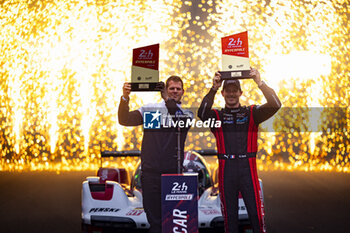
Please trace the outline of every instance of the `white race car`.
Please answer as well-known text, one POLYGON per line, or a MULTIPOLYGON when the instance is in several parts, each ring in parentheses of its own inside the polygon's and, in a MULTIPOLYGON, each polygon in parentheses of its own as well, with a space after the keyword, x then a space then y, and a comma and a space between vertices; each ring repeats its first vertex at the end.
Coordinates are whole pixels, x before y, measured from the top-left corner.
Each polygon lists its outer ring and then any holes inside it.
MULTIPOLYGON (((142 190, 140 178, 141 169, 139 162, 135 171, 131 171, 133 175, 129 184, 129 172, 124 168, 105 168, 101 167, 98 171, 96 176, 88 176, 82 185, 82 232, 87 233, 128 232, 147 232, 149 225, 143 208, 142 199, 142 190)), ((215 156, 216 152, 212 150, 203 150, 201 151, 189 151, 185 152, 184 161, 184 173, 198 173, 198 192, 199 196, 198 205, 198 225, 200 232, 223 232, 224 220, 221 213, 220 204, 220 199, 217 185, 213 181, 217 176, 217 168, 212 172, 208 169, 208 165, 202 156, 215 156)), ((252 232, 246 208, 241 195, 239 198, 239 217, 240 229, 242 233, 247 233, 252 232)), ((101 153, 101 159, 109 157, 141 156, 139 151, 125 151, 115 152, 105 151, 101 153)), ((262 183, 260 179, 261 192, 263 195, 262 183)), ((263 208, 264 199, 262 194, 261 199, 263 208)))

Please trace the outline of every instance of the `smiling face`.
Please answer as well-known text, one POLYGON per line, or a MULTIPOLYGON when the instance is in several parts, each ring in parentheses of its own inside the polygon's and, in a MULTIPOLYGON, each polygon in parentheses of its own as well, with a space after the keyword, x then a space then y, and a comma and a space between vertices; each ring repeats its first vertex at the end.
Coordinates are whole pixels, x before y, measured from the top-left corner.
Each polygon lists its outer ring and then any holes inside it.
POLYGON ((175 100, 176 102, 180 102, 182 97, 184 93, 184 90, 181 82, 174 81, 170 80, 168 84, 167 91, 168 97, 175 100))
POLYGON ((243 92, 235 85, 231 85, 233 84, 226 86, 222 91, 221 93, 225 100, 225 106, 229 108, 235 108, 239 107, 240 103, 239 104, 239 99, 243 92))

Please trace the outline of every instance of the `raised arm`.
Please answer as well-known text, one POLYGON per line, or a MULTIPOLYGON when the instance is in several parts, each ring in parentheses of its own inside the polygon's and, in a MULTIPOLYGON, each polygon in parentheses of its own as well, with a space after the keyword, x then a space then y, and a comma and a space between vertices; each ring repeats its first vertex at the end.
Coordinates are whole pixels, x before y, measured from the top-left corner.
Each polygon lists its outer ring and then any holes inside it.
POLYGON ((216 118, 216 116, 215 112, 211 109, 213 104, 215 95, 217 91, 220 87, 222 83, 221 77, 220 73, 216 72, 214 77, 213 80, 213 85, 209 92, 203 99, 197 114, 199 118, 203 121, 204 121, 211 118, 216 118))
POLYGON ((130 98, 129 97, 131 90, 131 84, 129 83, 124 83, 123 88, 123 96, 121 97, 119 106, 118 111, 118 118, 119 124, 126 126, 135 126, 142 125, 143 123, 143 118, 141 114, 138 110, 130 111, 129 108, 129 102, 130 98))
POLYGON ((267 101, 268 102, 264 104, 256 107, 253 112, 254 122, 257 124, 259 124, 273 116, 280 108, 282 105, 278 97, 273 89, 269 87, 261 80, 259 72, 255 69, 251 69, 251 75, 256 83, 263 93, 267 101))

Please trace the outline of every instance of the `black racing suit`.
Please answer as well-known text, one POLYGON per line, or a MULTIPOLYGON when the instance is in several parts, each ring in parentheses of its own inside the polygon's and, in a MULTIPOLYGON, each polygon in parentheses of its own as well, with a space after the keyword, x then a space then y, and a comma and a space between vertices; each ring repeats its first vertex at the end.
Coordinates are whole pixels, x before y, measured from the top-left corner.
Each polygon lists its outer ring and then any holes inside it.
POLYGON ((222 213, 223 213, 225 226, 225 232, 238 232, 238 196, 240 191, 247 209, 254 233, 266 232, 264 221, 264 211, 257 173, 256 165, 257 139, 258 125, 269 118, 276 113, 281 106, 281 103, 273 90, 264 83, 259 87, 267 100, 266 104, 259 106, 240 106, 237 108, 225 108, 221 110, 211 110, 216 92, 212 89, 204 98, 198 112, 198 116, 202 121, 213 118, 222 122, 221 127, 211 129, 216 138, 219 164, 219 170, 218 174, 222 213))
MULTIPOLYGON (((150 224, 150 232, 161 233, 161 222, 162 218, 161 213, 161 174, 173 174, 177 173, 178 162, 177 159, 177 141, 178 129, 173 127, 166 128, 162 125, 160 129, 144 129, 141 152, 141 180, 143 200, 143 205, 148 221, 150 224)), ((125 100, 121 97, 118 113, 119 124, 126 126, 135 126, 143 124, 143 116, 139 110, 129 111, 129 100, 125 100)), ((178 108, 180 107, 172 98, 163 104, 162 108, 166 108, 166 111, 173 120, 175 120, 175 116, 179 111, 183 114, 184 109, 178 108)), ((187 134, 189 128, 183 128, 180 132, 181 165, 182 167, 184 156, 184 145, 187 134)), ((161 104, 154 104, 153 108, 145 108, 144 111, 151 111, 159 108, 161 104)), ((186 120, 184 115, 182 115, 180 120, 186 120)))

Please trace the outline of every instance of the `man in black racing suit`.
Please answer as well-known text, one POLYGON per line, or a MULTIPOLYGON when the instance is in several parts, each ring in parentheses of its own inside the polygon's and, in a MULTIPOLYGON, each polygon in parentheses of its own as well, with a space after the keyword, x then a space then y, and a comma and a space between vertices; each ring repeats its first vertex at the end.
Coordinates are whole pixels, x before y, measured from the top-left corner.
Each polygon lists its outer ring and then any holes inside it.
POLYGON ((253 229, 254 233, 266 232, 264 220, 264 212, 261 200, 261 195, 256 166, 257 141, 258 125, 269 118, 276 113, 281 106, 281 104, 275 92, 264 83, 260 78, 259 72, 255 69, 251 69, 250 74, 261 89, 267 101, 265 105, 257 106, 253 105, 249 106, 241 106, 239 100, 242 94, 239 80, 225 80, 223 86, 222 94, 225 100, 225 107, 221 110, 213 110, 212 107, 215 95, 222 83, 221 76, 217 71, 213 80, 213 86, 209 92, 204 98, 198 111, 198 117, 204 121, 210 118, 222 121, 221 128, 212 128, 211 130, 216 137, 219 166, 218 176, 219 178, 219 187, 221 202, 221 206, 224 219, 225 232, 238 232, 238 196, 240 191, 244 200, 253 229))
MULTIPOLYGON (((176 76, 171 76, 167 79, 165 87, 160 85, 161 91, 161 95, 164 101, 160 103, 152 103, 144 106, 137 110, 129 111, 129 98, 131 87, 131 83, 124 83, 123 90, 123 95, 121 98, 118 113, 119 124, 126 126, 135 126, 143 124, 144 113, 151 112, 155 112, 162 115, 160 128, 152 129, 144 128, 144 132, 141 151, 141 180, 143 201, 143 205, 150 227, 150 232, 155 233, 160 233, 162 224, 161 207, 161 174, 172 174, 177 173, 178 169, 177 152, 177 138, 179 129, 174 127, 169 127, 169 121, 183 120, 184 122, 188 118, 193 118, 193 113, 187 110, 181 108, 181 99, 184 93, 183 83, 180 77, 176 76)), ((187 134, 189 128, 182 128, 180 131, 180 143, 181 159, 180 163, 182 167, 184 157, 184 145, 187 134)))

